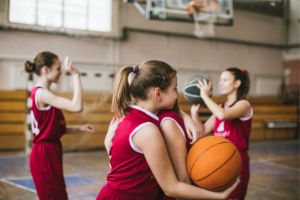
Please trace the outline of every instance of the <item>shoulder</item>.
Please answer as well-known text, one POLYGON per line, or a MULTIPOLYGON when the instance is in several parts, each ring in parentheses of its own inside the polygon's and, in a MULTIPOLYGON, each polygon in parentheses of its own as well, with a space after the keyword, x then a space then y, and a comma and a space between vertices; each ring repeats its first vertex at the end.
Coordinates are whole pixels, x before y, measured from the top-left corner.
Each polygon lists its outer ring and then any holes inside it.
POLYGON ((42 88, 37 88, 39 89, 35 92, 37 93, 39 99, 44 99, 44 100, 48 99, 52 99, 57 97, 59 96, 57 96, 50 91, 46 89, 42 88))
POLYGON ((136 129, 130 134, 132 135, 134 134, 136 139, 142 139, 142 138, 147 141, 149 138, 149 140, 154 138, 158 136, 160 137, 161 136, 161 132, 160 131, 156 125, 150 122, 145 122, 136 127, 136 129), (143 134, 138 134, 141 133, 143 134))
POLYGON ((178 114, 174 111, 170 110, 166 110, 168 111, 160 111, 160 113, 158 115, 160 121, 161 121, 165 118, 173 118, 177 120, 179 118, 180 118, 178 114))
POLYGON ((249 108, 251 108, 251 105, 246 99, 242 99, 242 100, 237 101, 234 106, 237 105, 237 106, 241 106, 249 108))

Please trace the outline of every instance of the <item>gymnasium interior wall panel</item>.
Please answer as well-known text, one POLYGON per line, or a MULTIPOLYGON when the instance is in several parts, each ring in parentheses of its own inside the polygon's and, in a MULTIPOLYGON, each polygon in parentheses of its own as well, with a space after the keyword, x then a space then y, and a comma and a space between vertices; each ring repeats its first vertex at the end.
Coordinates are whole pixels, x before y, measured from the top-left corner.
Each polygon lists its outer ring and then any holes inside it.
POLYGON ((293 45, 298 44, 298 48, 299 46, 299 42, 300 38, 299 33, 300 32, 299 25, 300 14, 299 11, 300 5, 300 1, 298 0, 291 0, 289 1, 290 5, 289 17, 288 30, 288 34, 287 36, 288 40, 288 44, 293 45))
MULTIPOLYGON (((140 63, 148 59, 155 59, 162 60, 168 63, 181 73, 200 73, 213 78, 214 86, 216 88, 219 81, 218 77, 226 68, 233 67, 243 68, 249 71, 251 82, 251 86, 249 95, 256 96, 255 87, 256 82, 254 78, 262 76, 269 78, 282 76, 282 53, 280 49, 245 45, 201 40, 196 39, 147 33, 130 32, 128 40, 120 44, 120 58, 121 62, 133 65, 140 63)), ((179 76, 179 84, 184 81, 179 76)), ((214 95, 218 95, 217 90, 214 90, 214 95)))
MULTIPOLYGON (((254 13, 238 10, 234 10, 234 24, 232 27, 228 26, 215 26, 215 37, 218 38, 246 41, 252 42, 272 44, 276 44, 278 45, 283 44, 284 40, 284 22, 282 18, 254 13)), ((123 26, 134 29, 138 29, 145 30, 161 32, 168 32, 178 34, 193 35, 194 27, 194 23, 161 21, 159 20, 148 20, 137 10, 133 4, 126 3, 122 5, 122 22, 123 26)))

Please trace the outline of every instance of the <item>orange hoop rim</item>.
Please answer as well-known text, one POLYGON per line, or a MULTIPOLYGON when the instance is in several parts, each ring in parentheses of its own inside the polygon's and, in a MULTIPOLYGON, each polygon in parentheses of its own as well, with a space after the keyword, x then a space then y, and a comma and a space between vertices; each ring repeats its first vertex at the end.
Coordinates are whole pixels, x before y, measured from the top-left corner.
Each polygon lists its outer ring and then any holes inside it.
POLYGON ((190 15, 193 14, 193 9, 194 7, 200 9, 210 8, 214 8, 218 6, 219 5, 219 1, 217 0, 192 0, 189 4, 189 13, 190 15), (210 4, 204 5, 197 5, 195 4, 199 2, 215 2, 210 4))

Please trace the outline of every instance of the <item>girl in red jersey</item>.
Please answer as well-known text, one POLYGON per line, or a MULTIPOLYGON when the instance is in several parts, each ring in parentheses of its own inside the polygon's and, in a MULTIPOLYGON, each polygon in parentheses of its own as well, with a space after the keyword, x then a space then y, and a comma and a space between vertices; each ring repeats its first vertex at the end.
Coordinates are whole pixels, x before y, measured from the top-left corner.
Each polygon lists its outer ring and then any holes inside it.
POLYGON ((184 183, 178 181, 169 158, 163 137, 160 131, 159 118, 154 114, 162 110, 172 110, 178 96, 176 71, 166 63, 153 60, 147 61, 138 66, 132 67, 128 66, 123 68, 119 74, 115 83, 112 106, 114 113, 122 120, 117 129, 109 152, 111 169, 107 177, 107 183, 101 190, 97 199, 139 199, 143 200, 148 199, 157 199, 159 194, 159 185, 167 195, 177 198, 190 199, 225 199, 238 184, 239 180, 236 181, 234 185, 222 192, 212 192, 184 183), (128 75, 134 71, 135 74, 129 86, 128 75))
POLYGON ((36 73, 38 79, 37 86, 32 89, 31 94, 32 105, 31 110, 31 126, 34 137, 33 141, 34 145, 29 160, 31 172, 35 186, 39 199, 44 200, 52 200, 56 199, 63 200, 68 199, 63 173, 62 158, 62 146, 60 138, 63 134, 82 131, 83 132, 87 131, 93 133, 94 133, 94 129, 92 125, 88 124, 81 126, 66 126, 65 120, 62 111, 59 109, 63 109, 72 112, 81 112, 83 109, 83 95, 79 72, 74 68, 73 68, 67 57, 64 64, 66 71, 72 74, 74 86, 74 93, 72 101, 55 95, 50 91, 50 87, 53 82, 57 83, 62 72, 61 69, 61 64, 57 55, 50 52, 41 52, 34 58, 34 62, 26 61, 25 64, 25 71, 29 73, 36 73))
MULTIPOLYGON (((172 110, 166 110, 160 111, 158 115, 159 121, 160 126, 170 159, 176 175, 179 181, 184 183, 191 184, 191 180, 188 174, 186 166, 186 162, 187 154, 191 146, 190 141, 185 127, 184 120, 181 118, 184 117, 188 126, 192 126, 188 123, 190 119, 184 112, 180 111, 178 103, 177 104, 177 100, 172 110)), ((105 139, 105 146, 108 153, 109 153, 113 138, 116 130, 120 121, 114 118, 111 122, 108 132, 105 139)), ((164 195, 166 194, 162 191, 160 191, 158 200, 175 200, 175 198, 164 195)), ((195 134, 194 132, 190 134, 195 134)))
MULTIPOLYGON (((185 130, 185 127, 183 119, 182 120, 181 115, 177 101, 176 102, 172 110, 166 110, 160 111, 158 115, 160 122, 160 126, 170 160, 174 169, 176 176, 180 182, 183 182, 188 184, 192 183, 187 171, 186 162, 187 154, 191 146, 188 136, 185 130)), ((162 191, 158 199, 161 200, 175 200, 175 198, 168 196, 162 191)))
POLYGON ((228 198, 230 200, 244 200, 247 190, 250 175, 249 166, 249 157, 247 152, 249 148, 249 138, 250 136, 253 111, 249 102, 245 99, 249 90, 250 82, 248 73, 245 69, 231 68, 227 68, 221 75, 221 80, 219 84, 221 88, 222 94, 227 96, 227 101, 219 106, 210 98, 211 90, 211 83, 208 83, 204 80, 199 82, 198 86, 201 91, 201 96, 207 106, 213 114, 203 126, 198 113, 202 105, 193 105, 191 109, 192 117, 199 127, 201 135, 200 137, 204 137, 213 131, 214 135, 226 138, 232 142, 239 150, 242 160, 242 169, 240 175, 243 177, 241 182, 228 198))

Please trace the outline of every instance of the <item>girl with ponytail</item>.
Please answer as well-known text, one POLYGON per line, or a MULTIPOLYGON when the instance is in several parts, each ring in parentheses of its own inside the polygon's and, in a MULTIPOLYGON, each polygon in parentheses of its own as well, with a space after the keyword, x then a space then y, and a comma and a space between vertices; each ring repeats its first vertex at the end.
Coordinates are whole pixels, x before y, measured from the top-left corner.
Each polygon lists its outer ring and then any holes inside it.
POLYGON ((240 180, 237 180, 234 185, 222 192, 211 192, 183 182, 179 182, 171 162, 169 156, 161 129, 160 121, 166 114, 156 114, 162 110, 174 110, 179 115, 178 106, 173 107, 177 102, 178 93, 177 88, 177 78, 176 71, 166 63, 161 61, 151 60, 134 67, 128 66, 123 68, 116 79, 113 96, 112 109, 117 118, 123 121, 119 124, 112 121, 109 132, 115 132, 112 144, 108 146, 106 144, 110 159, 110 171, 107 177, 107 184, 103 187, 98 195, 97 200, 122 200, 129 199, 142 200, 149 199, 154 200, 159 198, 160 187, 167 196, 185 199, 226 199, 232 191, 238 184, 240 180))
POLYGON ((31 152, 29 160, 30 168, 37 193, 40 200, 53 199, 57 199, 64 200, 68 199, 63 173, 62 156, 62 145, 60 139, 60 137, 67 133, 84 132, 89 132, 94 133, 95 131, 93 126, 89 124, 81 126, 66 126, 65 120, 61 108, 70 112, 81 112, 83 109, 83 94, 79 72, 72 65, 67 56, 64 63, 65 70, 71 74, 73 78, 74 88, 74 94, 72 100, 67 99, 57 96, 50 91, 50 87, 52 83, 57 83, 62 72, 61 68, 61 64, 58 56, 50 52, 41 52, 34 58, 34 62, 26 61, 25 64, 25 71, 28 73, 35 73, 38 79, 37 84, 31 91, 31 98, 32 102, 31 111, 31 129, 34 135, 33 141, 34 145, 31 152))
POLYGON ((232 142, 239 150, 242 160, 242 167, 240 175, 242 176, 241 182, 228 198, 229 199, 233 199, 244 200, 246 195, 250 175, 249 166, 249 156, 247 152, 249 148, 249 140, 251 129, 253 111, 249 102, 245 99, 250 87, 250 82, 248 73, 245 69, 231 68, 227 68, 221 75, 221 79, 219 84, 223 95, 227 96, 227 101, 219 106, 219 105, 210 98, 211 90, 211 83, 208 83, 204 80, 197 85, 201 91, 201 96, 207 106, 213 114, 203 125, 200 119, 199 112, 202 106, 203 105, 193 105, 191 108, 192 117, 200 129, 200 136, 201 138, 207 135, 213 131, 214 135, 226 138, 232 142))

